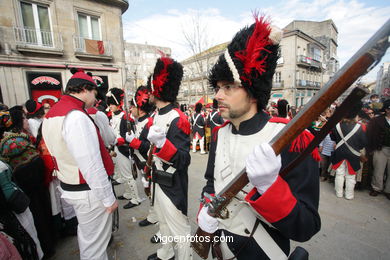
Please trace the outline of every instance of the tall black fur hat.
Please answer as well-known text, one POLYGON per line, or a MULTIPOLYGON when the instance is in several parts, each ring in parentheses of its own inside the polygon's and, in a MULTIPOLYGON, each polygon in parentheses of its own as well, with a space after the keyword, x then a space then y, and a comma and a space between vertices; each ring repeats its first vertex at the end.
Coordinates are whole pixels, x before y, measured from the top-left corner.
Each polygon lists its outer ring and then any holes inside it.
POLYGON ((132 104, 143 111, 147 113, 151 112, 153 110, 153 106, 150 102, 149 104, 150 93, 149 90, 147 86, 140 86, 137 90, 132 100, 132 104))
POLYGON ((279 43, 282 37, 282 31, 276 27, 272 27, 265 17, 259 17, 254 13, 255 23, 248 27, 243 28, 235 35, 224 54, 221 55, 209 74, 209 83, 215 89, 218 81, 238 82, 247 90, 251 97, 257 100, 259 109, 264 109, 269 99, 272 86, 272 78, 277 64, 279 47, 279 43))
POLYGON ((152 94, 159 99, 163 101, 170 102, 175 102, 179 91, 179 89, 183 75, 183 68, 181 64, 162 53, 162 57, 157 60, 151 80, 148 81, 148 86, 152 94))
POLYGON ((123 104, 124 92, 122 89, 116 88, 113 88, 109 89, 106 95, 107 99, 106 101, 107 105, 113 105, 120 106, 123 104))

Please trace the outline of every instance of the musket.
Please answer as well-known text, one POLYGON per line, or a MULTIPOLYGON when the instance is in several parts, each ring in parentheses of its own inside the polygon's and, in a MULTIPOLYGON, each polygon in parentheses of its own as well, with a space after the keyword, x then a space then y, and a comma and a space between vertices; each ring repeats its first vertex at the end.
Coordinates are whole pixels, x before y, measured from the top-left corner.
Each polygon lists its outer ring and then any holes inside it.
MULTIPOLYGON (((131 132, 135 133, 135 127, 134 123, 131 122, 129 116, 129 105, 127 93, 127 86, 125 83, 124 90, 124 106, 126 118, 126 128, 127 132, 131 132)), ((137 177, 137 173, 134 157, 135 159, 134 151, 133 149, 129 147, 130 153, 130 155, 132 159, 132 174, 134 179, 138 178, 137 177)))
MULTIPOLYGON (((378 64, 389 46, 390 24, 390 18, 354 55, 327 83, 291 121, 269 142, 276 155, 280 154, 282 150, 296 138, 303 131, 328 107, 339 97, 360 77, 365 74, 378 64)), ((226 185, 214 198, 205 193, 205 197, 208 197, 211 201, 208 208, 208 214, 215 217, 226 218, 225 212, 226 207, 239 191, 243 189, 249 182, 245 168, 237 174, 233 180, 226 185)), ((202 259, 207 259, 214 234, 207 233, 198 228, 195 234, 198 237, 203 236, 203 240, 208 242, 199 243, 202 239, 191 243, 193 249, 202 259)), ((202 203, 206 204, 205 200, 201 199, 202 203)))
POLYGON ((150 174, 152 166, 153 155, 153 151, 155 147, 155 146, 153 143, 150 147, 148 154, 148 155, 145 167, 144 169, 145 179, 149 181, 149 186, 148 188, 144 188, 144 190, 147 196, 150 197, 151 194, 150 193, 151 178, 151 174, 150 174))

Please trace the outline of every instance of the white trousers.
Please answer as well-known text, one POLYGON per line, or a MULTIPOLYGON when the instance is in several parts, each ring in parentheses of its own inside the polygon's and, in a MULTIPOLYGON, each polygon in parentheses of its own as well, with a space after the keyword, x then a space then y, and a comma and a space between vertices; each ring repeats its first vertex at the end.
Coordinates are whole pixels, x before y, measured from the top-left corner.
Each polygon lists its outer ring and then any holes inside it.
POLYGON ((174 259, 187 260, 192 259, 192 251, 190 247, 190 241, 185 238, 190 235, 191 229, 189 222, 188 217, 184 215, 181 211, 177 209, 171 201, 165 194, 161 189, 157 183, 156 186, 154 207, 158 217, 162 243, 163 244, 161 248, 157 250, 157 255, 159 259, 166 260, 172 258, 175 254, 174 252, 173 243, 167 241, 172 241, 172 239, 179 239, 180 242, 176 243, 176 246, 178 254, 174 259))
POLYGON ((50 183, 49 185, 49 189, 51 201, 52 213, 53 216, 58 215, 56 214, 61 213, 61 216, 66 220, 72 219, 72 218, 76 216, 75 212, 72 206, 73 205, 68 204, 65 200, 61 198, 61 191, 59 190, 60 184, 60 182, 58 178, 54 178, 50 183))
POLYGON ((31 237, 35 243, 36 245, 37 252, 39 259, 43 259, 42 258, 44 254, 41 248, 40 242, 37 236, 37 233, 32 214, 29 208, 27 206, 27 208, 23 213, 17 214, 15 212, 15 216, 26 231, 31 237))
POLYGON ((373 166, 374 166, 372 182, 371 185, 373 189, 374 190, 379 192, 383 190, 386 193, 390 193, 390 147, 383 147, 382 150, 378 151, 379 150, 374 151, 373 158, 373 166), (387 177, 385 185, 384 184, 384 177, 386 166, 387 168, 387 177))
POLYGON ((345 180, 345 198, 348 199, 353 199, 354 197, 354 187, 356 183, 356 175, 350 175, 348 171, 348 167, 346 161, 344 160, 340 166, 336 169, 335 184, 336 196, 339 197, 343 197, 343 192, 344 182, 345 180))
POLYGON ((98 200, 91 190, 85 191, 70 192, 61 190, 63 198, 74 208, 78 221, 78 227, 77 234, 81 260, 108 260, 107 252, 106 251, 112 232, 112 215, 106 211, 106 209, 100 200, 98 200))
POLYGON ((130 199, 131 203, 135 204, 139 204, 141 201, 138 191, 137 184, 132 174, 132 161, 128 158, 119 152, 118 148, 116 147, 115 146, 115 151, 117 155, 116 157, 113 157, 113 161, 115 164, 115 172, 114 179, 118 181, 116 182, 123 183, 124 185, 124 191, 123 195, 126 199, 130 199))
POLYGON ((199 139, 199 134, 198 136, 198 134, 195 134, 195 135, 192 142, 192 151, 195 152, 196 152, 196 145, 198 141, 199 140, 200 150, 201 148, 201 153, 205 153, 204 148, 204 135, 203 137, 199 139))

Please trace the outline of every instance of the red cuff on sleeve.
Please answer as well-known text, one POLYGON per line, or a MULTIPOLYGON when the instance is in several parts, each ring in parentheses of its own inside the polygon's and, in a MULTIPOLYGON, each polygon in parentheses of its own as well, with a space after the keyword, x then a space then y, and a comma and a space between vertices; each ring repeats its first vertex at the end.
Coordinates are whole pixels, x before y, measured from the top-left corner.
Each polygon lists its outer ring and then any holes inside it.
POLYGON ((167 138, 163 146, 158 153, 154 154, 163 160, 167 161, 167 162, 171 160, 172 157, 176 154, 177 150, 177 149, 167 138))
POLYGON ((117 138, 117 146, 121 146, 121 145, 125 144, 125 139, 121 137, 119 138, 117 138))
POLYGON ((138 150, 142 142, 137 138, 133 138, 133 139, 129 145, 131 148, 136 149, 138 150))
POLYGON ((290 188, 286 181, 279 176, 269 189, 261 196, 255 200, 250 200, 257 192, 256 188, 252 189, 248 194, 245 199, 253 208, 269 222, 272 223, 276 222, 282 219, 288 215, 292 210, 295 206, 297 201, 291 192, 290 188))

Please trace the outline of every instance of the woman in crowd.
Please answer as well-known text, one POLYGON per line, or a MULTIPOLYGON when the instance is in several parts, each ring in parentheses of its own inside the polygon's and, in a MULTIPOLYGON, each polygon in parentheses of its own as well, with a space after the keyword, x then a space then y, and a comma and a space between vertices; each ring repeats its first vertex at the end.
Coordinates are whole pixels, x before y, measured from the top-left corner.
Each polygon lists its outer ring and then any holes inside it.
POLYGON ((0 143, 0 155, 2 160, 11 166, 13 170, 12 180, 26 193, 30 200, 30 209, 33 216, 35 225, 43 252, 48 257, 54 254, 54 242, 52 234, 50 199, 48 191, 44 184, 44 164, 31 140, 30 136, 27 134, 29 131, 27 119, 21 107, 12 107, 9 111, 11 117, 12 123, 1 129, 0 135, 3 137, 0 143))

